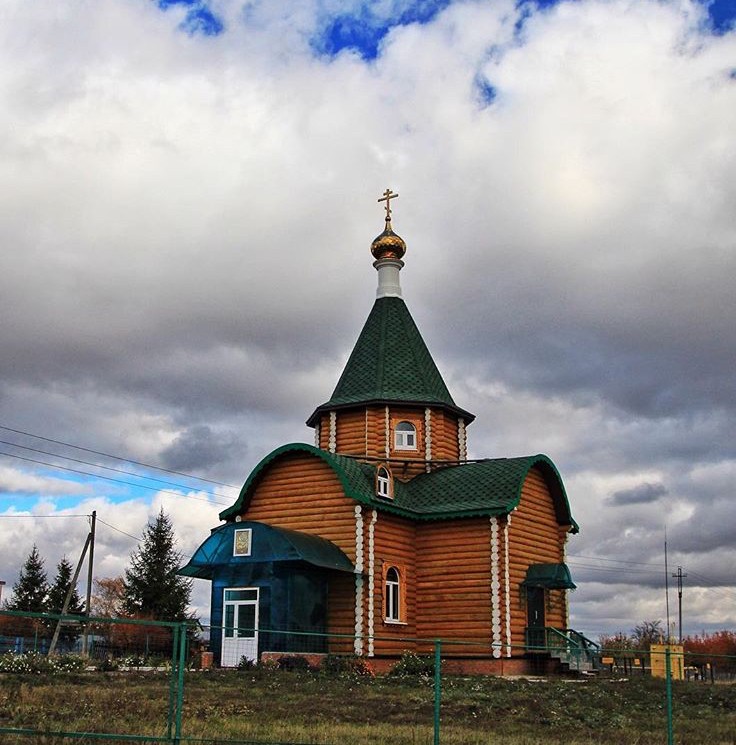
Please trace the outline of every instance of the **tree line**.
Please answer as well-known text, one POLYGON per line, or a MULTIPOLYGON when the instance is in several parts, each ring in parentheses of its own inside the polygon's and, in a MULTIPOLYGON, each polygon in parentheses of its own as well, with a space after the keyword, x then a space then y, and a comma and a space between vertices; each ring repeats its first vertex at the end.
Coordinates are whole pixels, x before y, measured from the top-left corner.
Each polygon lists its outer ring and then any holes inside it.
MULTIPOLYGON (((188 610, 191 592, 191 581, 176 574, 182 560, 177 548, 171 519, 161 510, 152 522, 147 523, 138 547, 131 553, 129 565, 121 577, 94 579, 95 594, 92 598, 90 615, 172 621, 191 620, 188 610)), ((13 585, 12 598, 4 602, 4 609, 25 612, 60 614, 71 584, 75 568, 65 556, 59 561, 53 581, 49 582, 45 567, 45 562, 35 544, 22 566, 17 582, 13 585)), ((67 610, 67 615, 82 615, 86 610, 75 586, 67 610)))
MULTIPOLYGON (((722 672, 729 673, 736 673, 736 632, 728 630, 722 630, 709 633, 703 632, 699 635, 686 636, 682 642, 685 654, 686 664, 700 667, 708 664, 722 672)), ((603 635, 599 637, 601 649, 612 656, 620 658, 642 655, 649 650, 651 644, 663 643, 667 641, 667 634, 660 619, 655 621, 644 621, 634 627, 629 634, 621 631, 611 635, 603 635)), ((670 643, 675 641, 669 638, 670 643)))

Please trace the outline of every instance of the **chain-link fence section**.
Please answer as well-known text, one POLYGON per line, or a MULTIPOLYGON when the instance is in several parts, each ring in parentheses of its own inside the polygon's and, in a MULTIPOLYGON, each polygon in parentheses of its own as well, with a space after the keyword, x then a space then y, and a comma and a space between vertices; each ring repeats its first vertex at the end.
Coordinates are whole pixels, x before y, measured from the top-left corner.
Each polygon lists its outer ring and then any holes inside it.
POLYGON ((0 743, 132 742, 275 743, 423 745, 457 745, 500 742, 510 745, 545 743, 732 743, 736 725, 736 686, 728 679, 736 665, 736 656, 693 655, 668 646, 645 651, 597 650, 593 670, 582 669, 580 646, 574 638, 566 648, 558 633, 549 649, 544 642, 521 649, 504 648, 503 653, 537 658, 539 670, 555 668, 558 674, 514 676, 487 675, 482 668, 490 661, 498 661, 498 649, 492 645, 406 638, 395 656, 383 659, 349 652, 369 640, 345 635, 310 634, 294 629, 255 629, 243 615, 238 624, 214 628, 137 619, 94 619, 0 612, 0 743))

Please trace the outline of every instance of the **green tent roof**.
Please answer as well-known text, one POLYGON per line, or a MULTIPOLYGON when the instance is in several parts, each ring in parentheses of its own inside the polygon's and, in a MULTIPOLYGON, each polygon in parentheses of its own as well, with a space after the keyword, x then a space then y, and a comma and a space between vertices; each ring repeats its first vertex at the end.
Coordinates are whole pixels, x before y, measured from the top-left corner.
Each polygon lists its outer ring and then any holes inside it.
POLYGON ((322 411, 372 403, 411 403, 440 406, 452 410, 470 422, 475 416, 456 406, 404 301, 396 297, 383 297, 376 300, 330 400, 318 407, 306 423, 313 427, 322 411))
POLYGON ((531 468, 536 467, 540 469, 552 495, 558 524, 572 526, 573 532, 577 532, 578 527, 572 517, 567 497, 560 476, 551 460, 543 455, 485 460, 445 467, 418 476, 406 483, 394 481, 394 498, 390 500, 378 497, 375 493, 375 466, 300 443, 294 443, 276 449, 262 460, 251 473, 234 504, 220 513, 220 520, 231 520, 246 509, 258 480, 274 460, 294 454, 306 453, 321 459, 331 467, 338 478, 346 496, 362 504, 416 520, 425 520, 507 514, 519 504, 523 483, 531 468))

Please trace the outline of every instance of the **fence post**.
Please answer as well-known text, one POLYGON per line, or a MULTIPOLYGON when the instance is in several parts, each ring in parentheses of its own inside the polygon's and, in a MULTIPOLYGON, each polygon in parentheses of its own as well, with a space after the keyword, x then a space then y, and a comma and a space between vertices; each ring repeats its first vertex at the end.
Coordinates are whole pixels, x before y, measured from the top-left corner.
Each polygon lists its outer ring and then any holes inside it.
POLYGON ((186 622, 182 622, 179 626, 179 643, 177 652, 178 656, 177 694, 174 744, 179 745, 181 736, 183 709, 185 667, 186 661, 186 654, 188 638, 188 627, 186 622))
POLYGON ((669 644, 665 648, 665 662, 666 684, 666 700, 667 722, 667 741, 668 745, 674 745, 673 724, 672 697, 671 654, 669 644))
POLYGON ((171 668, 169 684, 169 697, 167 719, 167 739, 172 739, 175 714, 175 703, 177 695, 176 687, 178 679, 177 672, 177 666, 179 643, 179 636, 180 630, 178 624, 170 628, 172 633, 171 668))
POLYGON ((434 745, 440 745, 440 716, 441 694, 441 640, 435 640, 434 679, 434 745))

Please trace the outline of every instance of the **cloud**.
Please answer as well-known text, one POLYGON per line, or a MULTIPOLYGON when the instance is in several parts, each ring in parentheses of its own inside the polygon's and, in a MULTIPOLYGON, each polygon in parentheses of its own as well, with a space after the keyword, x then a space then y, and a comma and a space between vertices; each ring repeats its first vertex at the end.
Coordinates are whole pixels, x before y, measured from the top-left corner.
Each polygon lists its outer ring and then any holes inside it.
POLYGON ((630 489, 617 491, 611 495, 611 502, 616 505, 641 504, 656 502, 661 497, 667 494, 667 489, 661 484, 644 483, 630 489))
MULTIPOLYGON (((479 414, 468 434, 477 457, 546 452, 560 468, 581 533, 570 541, 569 554, 660 564, 665 517, 675 550, 705 578, 719 577, 736 555, 728 498, 736 438, 734 390, 736 229, 734 32, 722 23, 713 35, 699 3, 584 0, 550 5, 474 2, 429 4, 426 17, 412 20, 404 3, 373 6, 377 42, 372 60, 347 44, 318 55, 313 41, 344 16, 361 17, 363 4, 214 2, 164 7, 159 3, 25 3, 9 0, 0 29, 0 236, 0 291, 4 300, 0 364, 0 424, 236 485, 271 448, 313 435, 302 423, 315 406, 328 398, 373 301, 375 282, 368 246, 384 225, 376 199, 388 185, 400 193, 393 224, 409 245, 402 277, 405 297, 459 405, 479 414), (218 34, 181 31, 190 11, 206 9, 223 25, 218 34)), ((616 603, 588 602, 585 595, 614 582, 609 573, 588 569, 573 599, 573 621, 600 631, 657 614, 654 588, 664 575, 624 574, 616 603)), ((12 509, 66 511, 63 480, 14 464, 4 494, 12 509), (13 484, 36 478, 38 499, 15 500, 13 484)), ((136 536, 157 507, 153 497, 114 507, 116 499, 76 500, 75 515, 99 505, 101 518, 136 536)), ((26 527, 1 519, 6 572, 13 576, 31 545, 61 517, 26 527)), ((132 545, 111 531, 99 571, 118 573, 132 545)), ((183 499, 174 524, 194 534, 209 522, 196 500, 183 499)), ((720 596, 708 620, 734 618, 731 596, 720 596)), ((77 551, 86 529, 82 519, 69 550, 77 551)))
POLYGON ((13 494, 31 494, 40 493, 48 495, 81 495, 88 494, 91 490, 89 486, 82 485, 75 481, 67 481, 53 477, 44 477, 14 468, 0 466, 0 492, 9 492, 13 494))

